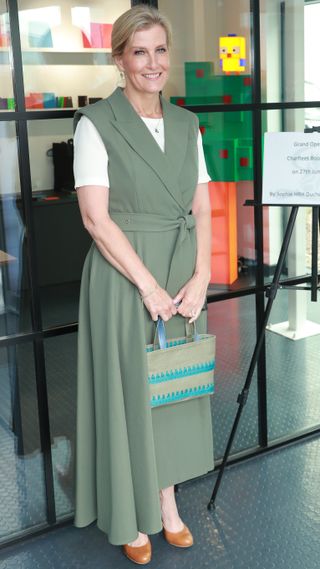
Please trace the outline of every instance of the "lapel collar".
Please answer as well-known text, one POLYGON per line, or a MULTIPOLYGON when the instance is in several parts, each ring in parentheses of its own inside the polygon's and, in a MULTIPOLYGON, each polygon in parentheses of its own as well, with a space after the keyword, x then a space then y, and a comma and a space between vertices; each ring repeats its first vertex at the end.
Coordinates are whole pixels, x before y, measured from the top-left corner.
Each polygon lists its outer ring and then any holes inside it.
POLYGON ((160 95, 163 112, 165 137, 165 152, 162 151, 144 123, 121 90, 119 86, 108 99, 113 111, 115 120, 110 121, 114 126, 126 140, 135 151, 156 173, 168 191, 179 206, 185 209, 177 178, 175 181, 175 176, 179 174, 184 160, 188 139, 188 122, 182 118, 179 110, 173 107, 160 95))

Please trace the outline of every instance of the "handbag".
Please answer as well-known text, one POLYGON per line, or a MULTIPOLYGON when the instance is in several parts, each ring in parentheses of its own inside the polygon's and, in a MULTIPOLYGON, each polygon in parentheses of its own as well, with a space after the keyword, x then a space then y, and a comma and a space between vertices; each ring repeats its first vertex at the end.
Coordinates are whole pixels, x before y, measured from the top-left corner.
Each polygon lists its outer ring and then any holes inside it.
POLYGON ((148 381, 150 393, 150 406, 154 407, 188 400, 195 397, 214 394, 215 349, 216 337, 210 334, 197 334, 195 322, 191 324, 185 319, 185 336, 167 340, 164 322, 160 317, 157 322, 154 340, 153 344, 146 345, 148 373, 148 381))

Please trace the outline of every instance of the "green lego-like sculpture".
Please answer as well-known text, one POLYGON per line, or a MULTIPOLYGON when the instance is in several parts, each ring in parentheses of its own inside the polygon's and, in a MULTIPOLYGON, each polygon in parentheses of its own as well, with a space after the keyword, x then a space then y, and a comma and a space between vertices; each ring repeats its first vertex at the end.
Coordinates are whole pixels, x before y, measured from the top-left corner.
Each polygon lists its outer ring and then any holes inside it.
MULTIPOLYGON (((211 178, 216 181, 237 182, 243 180, 253 180, 252 131, 252 125, 251 112, 237 111, 238 112, 214 113, 197 113, 203 138, 203 144, 208 172, 211 178)), ((185 62, 186 97, 171 97, 171 102, 181 106, 189 105, 228 104, 237 104, 250 103, 252 99, 252 92, 251 77, 247 75, 215 75, 212 62, 185 62)))

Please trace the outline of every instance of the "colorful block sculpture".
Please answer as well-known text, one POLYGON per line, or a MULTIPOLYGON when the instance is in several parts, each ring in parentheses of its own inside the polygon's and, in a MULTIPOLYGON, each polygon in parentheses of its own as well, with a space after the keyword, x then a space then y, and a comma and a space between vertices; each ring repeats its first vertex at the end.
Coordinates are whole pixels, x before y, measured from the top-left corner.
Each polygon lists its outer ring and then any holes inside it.
POLYGON ((238 36, 235 34, 228 34, 228 36, 220 37, 219 42, 219 46, 220 66, 222 71, 228 74, 232 72, 239 73, 245 71, 246 59, 246 41, 244 37, 238 36))
MULTIPOLYGON (((253 177, 252 121, 250 112, 237 111, 222 113, 197 113, 199 121, 208 172, 213 182, 209 184, 212 207, 212 261, 211 282, 218 284, 230 284, 238 278, 237 195, 237 182, 251 181, 253 177)), ((185 62, 186 96, 171 97, 171 102, 181 106, 185 106, 213 104, 233 104, 250 103, 252 99, 251 77, 247 75, 232 74, 215 75, 213 64, 209 62, 185 62)))

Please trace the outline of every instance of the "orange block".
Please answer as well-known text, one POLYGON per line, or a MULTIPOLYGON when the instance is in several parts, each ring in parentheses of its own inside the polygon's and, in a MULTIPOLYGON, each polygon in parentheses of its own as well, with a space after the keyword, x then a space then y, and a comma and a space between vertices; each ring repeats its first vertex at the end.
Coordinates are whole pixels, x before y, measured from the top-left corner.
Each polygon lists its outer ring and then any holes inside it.
POLYGON ((209 188, 211 205, 212 225, 212 245, 211 268, 211 278, 210 282, 214 284, 232 284, 238 277, 237 233, 237 213, 236 186, 236 182, 209 182, 209 188))

